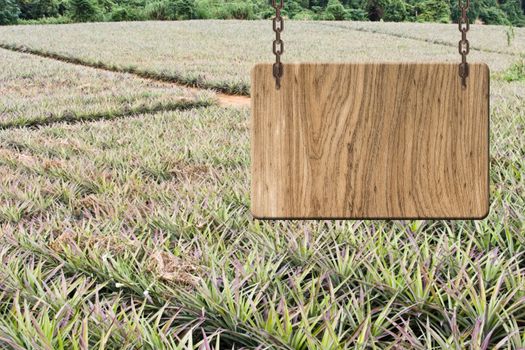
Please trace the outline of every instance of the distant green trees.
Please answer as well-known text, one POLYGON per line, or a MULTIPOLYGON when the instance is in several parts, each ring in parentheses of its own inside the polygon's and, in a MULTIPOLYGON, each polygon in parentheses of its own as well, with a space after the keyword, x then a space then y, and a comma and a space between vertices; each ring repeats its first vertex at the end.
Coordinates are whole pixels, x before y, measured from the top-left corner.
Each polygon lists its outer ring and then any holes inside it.
MULTIPOLYGON (((19 21, 25 22, 38 21, 48 23, 98 21, 174 20, 201 19, 255 19, 270 18, 273 14, 270 0, 0 0, 0 24, 10 24, 19 21)), ((448 23, 457 20, 459 13, 457 0, 285 0, 284 16, 297 20, 350 20, 436 22, 448 23)), ((469 16, 472 22, 478 20, 487 24, 525 26, 524 5, 520 0, 473 0, 469 16)))
POLYGON ((525 26, 524 4, 520 4, 519 0, 504 0, 500 6, 501 10, 505 13, 509 21, 514 25, 522 27, 525 26))
POLYGON ((94 21, 98 19, 100 13, 100 9, 98 5, 92 0, 70 0, 69 14, 70 14, 72 20, 76 22, 83 22, 94 21))
POLYGON ((16 23, 17 19, 19 18, 20 10, 15 1, 13 0, 0 0, 0 25, 3 25, 16 23))
MULTIPOLYGON (((448 23, 451 18, 451 8, 446 0, 426 0, 419 2, 415 3, 412 5, 412 10, 413 20, 420 22, 431 22, 448 23)), ((496 24, 492 23, 488 22, 491 24, 496 24)))
POLYGON ((37 19, 47 17, 54 17, 58 16, 59 12, 59 3, 55 0, 18 0, 17 3, 20 10, 20 18, 25 19, 37 19))
POLYGON ((329 0, 329 1, 324 12, 324 19, 329 20, 344 20, 346 16, 346 10, 342 3, 338 0, 329 0))
POLYGON ((506 14, 501 8, 493 6, 495 7, 492 7, 482 8, 479 14, 479 18, 485 23, 497 24, 502 25, 506 25, 510 24, 510 22, 506 14))

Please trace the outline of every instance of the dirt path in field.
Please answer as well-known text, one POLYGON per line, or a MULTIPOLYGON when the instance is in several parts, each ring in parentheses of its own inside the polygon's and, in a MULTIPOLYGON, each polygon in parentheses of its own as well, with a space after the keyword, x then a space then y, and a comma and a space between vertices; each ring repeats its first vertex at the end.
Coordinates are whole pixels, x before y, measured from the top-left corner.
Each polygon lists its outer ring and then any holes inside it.
MULTIPOLYGON (((129 71, 112 66, 107 66, 101 63, 90 63, 77 58, 63 56, 59 54, 42 51, 22 46, 19 46, 0 43, 0 48, 11 51, 42 57, 75 65, 117 73, 134 75, 140 78, 163 82, 172 84, 183 89, 186 89, 194 93, 205 91, 213 91, 213 89, 202 88, 189 86, 183 83, 177 82, 175 78, 157 76, 152 73, 129 71)), ((217 100, 220 107, 241 108, 250 107, 250 96, 228 94, 223 92, 216 92, 217 100)))
MULTIPOLYGON (((227 108, 243 108, 250 107, 251 103, 251 98, 247 96, 237 95, 231 95, 223 93, 217 92, 216 97, 219 106, 227 108)), ((193 87, 189 87, 181 84, 171 83, 181 88, 190 90, 191 92, 196 94, 200 92, 205 91, 205 89, 201 89, 193 87)))
POLYGON ((250 107, 251 100, 250 97, 244 96, 240 96, 221 94, 217 94, 218 101, 220 106, 225 107, 230 107, 239 108, 250 107))

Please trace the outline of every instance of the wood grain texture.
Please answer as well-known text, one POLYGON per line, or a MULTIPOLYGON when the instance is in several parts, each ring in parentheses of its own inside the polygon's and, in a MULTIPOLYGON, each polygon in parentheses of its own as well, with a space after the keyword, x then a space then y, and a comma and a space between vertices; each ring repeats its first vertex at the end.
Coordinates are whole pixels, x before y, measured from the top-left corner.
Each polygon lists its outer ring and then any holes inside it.
POLYGON ((253 217, 270 219, 373 218, 420 218, 481 219, 489 213, 489 70, 485 64, 471 64, 467 89, 462 88, 457 64, 285 64, 281 90, 276 90, 271 64, 256 65, 252 72, 252 117, 251 132, 252 180, 251 197, 253 217))

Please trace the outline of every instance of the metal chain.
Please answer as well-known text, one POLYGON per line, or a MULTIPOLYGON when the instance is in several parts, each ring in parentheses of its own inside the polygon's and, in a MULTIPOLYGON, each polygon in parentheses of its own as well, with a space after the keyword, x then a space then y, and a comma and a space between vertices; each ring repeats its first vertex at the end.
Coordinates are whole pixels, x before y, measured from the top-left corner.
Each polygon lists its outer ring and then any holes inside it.
MULTIPOLYGON (((471 0, 458 0, 461 13, 458 20, 459 29, 462 35, 461 39, 458 46, 459 52, 462 57, 462 61, 459 67, 459 75, 462 79, 463 88, 467 86, 467 79, 469 75, 469 66, 467 60, 467 56, 470 51, 470 43, 466 36, 470 28, 470 23, 468 17, 468 11, 470 7, 471 0)), ((281 34, 284 30, 284 20, 281 14, 281 11, 284 6, 284 0, 272 0, 272 5, 275 10, 276 14, 273 20, 273 29, 276 35, 276 37, 273 43, 273 52, 276 57, 276 61, 273 66, 273 73, 276 83, 276 88, 280 90, 281 80, 283 76, 283 65, 281 61, 281 56, 284 52, 284 43, 281 38, 281 34)))
POLYGON ((284 5, 284 0, 272 0, 272 5, 276 12, 276 16, 273 20, 273 29, 276 34, 276 38, 273 43, 273 52, 276 57, 276 61, 273 66, 273 75, 275 79, 276 83, 276 88, 280 90, 281 83, 281 79, 283 75, 283 65, 281 61, 281 56, 284 52, 284 43, 281 38, 281 34, 284 29, 284 20, 281 14, 281 10, 283 9, 284 5))
POLYGON ((462 37, 459 43, 459 52, 462 57, 462 61, 459 67, 459 74, 462 79, 462 84, 465 89, 467 85, 467 79, 469 75, 469 66, 467 62, 467 56, 470 51, 470 44, 467 38, 467 33, 470 29, 470 25, 468 17, 468 12, 470 5, 470 0, 459 0, 459 8, 461 12, 459 19, 458 18, 459 29, 462 35, 462 37))

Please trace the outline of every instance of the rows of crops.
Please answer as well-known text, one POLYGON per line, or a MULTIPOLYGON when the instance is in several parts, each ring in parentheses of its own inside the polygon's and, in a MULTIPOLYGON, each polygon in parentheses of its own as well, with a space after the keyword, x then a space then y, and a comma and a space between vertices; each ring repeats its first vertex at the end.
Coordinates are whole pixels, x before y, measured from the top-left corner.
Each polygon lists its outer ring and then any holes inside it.
MULTIPOLYGON (((17 26, 0 28, 0 45, 54 55, 91 65, 131 72, 203 87, 209 87, 237 94, 249 94, 249 71, 255 62, 272 60, 271 43, 274 34, 266 21, 190 21, 186 22, 148 22, 80 24, 64 26, 17 26)), ((434 24, 385 24, 353 22, 292 22, 287 24, 283 37, 286 51, 283 57, 284 62, 304 61, 415 61, 426 62, 439 60, 451 62, 458 62, 457 44, 460 38, 457 26, 434 24)), ((493 71, 502 71, 519 58, 519 52, 525 52, 525 29, 516 28, 516 37, 509 46, 505 27, 493 27, 473 26, 469 35, 473 49, 470 55, 470 60, 487 62, 493 71)))
MULTIPOLYGON (((474 51, 472 57, 485 61, 494 69, 491 96, 491 215, 483 221, 379 221, 265 222, 252 219, 249 212, 249 109, 217 107, 213 92, 191 93, 179 86, 123 73, 89 68, 35 55, 0 49, 0 227, 0 349, 238 349, 242 348, 309 349, 397 348, 404 349, 519 349, 525 347, 525 138, 525 83, 500 80, 498 74, 517 59, 516 47, 498 46, 502 27, 487 27, 497 44, 479 43, 508 53, 474 51)), ((230 86, 234 92, 247 92, 250 64, 267 56, 262 23, 213 22, 183 23, 135 23, 1 28, 1 45, 44 51, 105 66, 182 77, 198 77, 204 86, 230 86)), ((450 46, 400 37, 407 25, 384 25, 382 34, 336 29, 318 24, 294 23, 288 30, 290 60, 401 59, 408 56, 411 60, 458 59, 450 46)), ((447 30, 439 40, 452 40, 447 30)))

